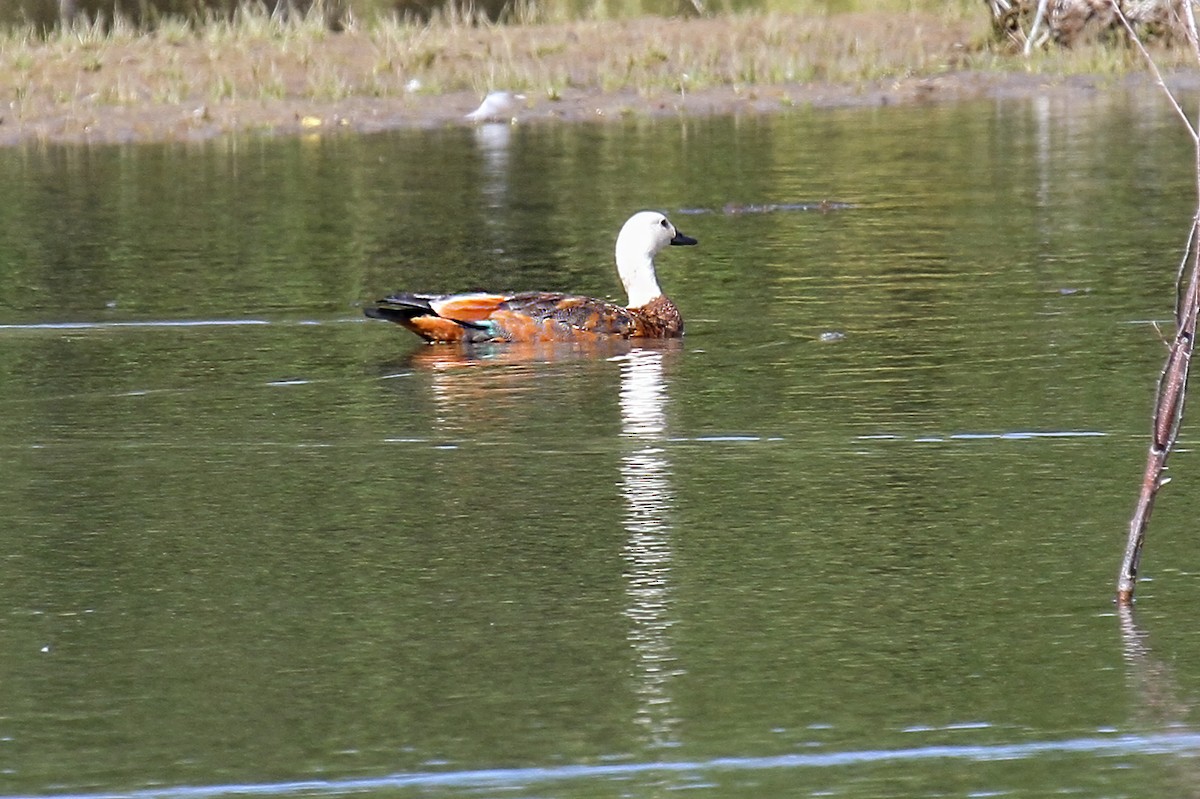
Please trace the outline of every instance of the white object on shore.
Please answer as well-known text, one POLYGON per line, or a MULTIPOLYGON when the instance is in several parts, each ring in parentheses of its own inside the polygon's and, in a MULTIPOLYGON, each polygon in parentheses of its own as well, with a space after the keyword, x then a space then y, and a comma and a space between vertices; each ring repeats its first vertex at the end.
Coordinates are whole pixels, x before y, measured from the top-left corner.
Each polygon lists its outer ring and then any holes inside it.
POLYGON ((525 95, 517 94, 515 95, 507 91, 493 91, 486 96, 479 107, 465 116, 466 119, 476 122, 494 121, 499 122, 515 121, 519 101, 525 101, 525 95))

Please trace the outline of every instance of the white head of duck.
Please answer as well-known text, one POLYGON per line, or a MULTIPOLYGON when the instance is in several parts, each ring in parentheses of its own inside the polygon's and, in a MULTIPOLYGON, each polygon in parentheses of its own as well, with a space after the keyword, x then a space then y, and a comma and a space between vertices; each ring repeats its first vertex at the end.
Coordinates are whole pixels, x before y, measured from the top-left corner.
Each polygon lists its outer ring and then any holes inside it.
POLYGON ((695 245, 697 240, 679 232, 663 213, 652 211, 642 211, 635 214, 624 224, 617 238, 615 255, 619 275, 628 295, 627 307, 638 308, 646 305, 662 295, 655 273, 654 258, 662 249, 670 245, 695 245))

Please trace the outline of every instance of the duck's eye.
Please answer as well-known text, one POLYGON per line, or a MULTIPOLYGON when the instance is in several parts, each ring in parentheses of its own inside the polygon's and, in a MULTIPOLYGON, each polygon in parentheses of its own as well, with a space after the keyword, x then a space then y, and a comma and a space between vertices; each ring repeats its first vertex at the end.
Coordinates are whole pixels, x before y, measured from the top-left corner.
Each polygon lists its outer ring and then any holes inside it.
POLYGON ((665 218, 660 220, 660 223, 661 227, 666 228, 670 227, 668 222, 665 218))

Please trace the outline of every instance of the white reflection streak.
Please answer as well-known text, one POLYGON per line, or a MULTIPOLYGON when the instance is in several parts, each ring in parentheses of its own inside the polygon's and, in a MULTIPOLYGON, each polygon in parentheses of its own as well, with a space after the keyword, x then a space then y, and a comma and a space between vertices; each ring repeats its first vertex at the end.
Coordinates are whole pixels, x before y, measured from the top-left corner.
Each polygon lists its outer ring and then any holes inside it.
POLYGON ((1035 158, 1038 176, 1036 193, 1040 211, 1039 218, 1044 225, 1048 220, 1050 208, 1053 170, 1051 159, 1051 110, 1049 97, 1039 96, 1032 101, 1033 115, 1035 123, 1035 158))
POLYGON ((476 142, 483 161, 483 180, 482 193, 487 200, 489 208, 498 208, 504 206, 509 186, 509 162, 511 138, 511 128, 510 124, 488 123, 475 128, 474 133, 476 142))
POLYGON ((663 374, 663 353, 634 348, 622 362, 620 401, 623 435, 642 444, 621 459, 621 488, 627 506, 625 523, 628 539, 624 554, 629 566, 627 572, 629 604, 624 614, 633 622, 628 637, 638 659, 636 692, 639 700, 636 721, 645 731, 651 746, 670 746, 676 743, 674 732, 677 722, 671 711, 670 681, 683 670, 675 668, 669 633, 671 625, 670 573, 672 557, 669 516, 673 502, 670 483, 670 467, 663 444, 666 432, 665 404, 667 397, 663 374))

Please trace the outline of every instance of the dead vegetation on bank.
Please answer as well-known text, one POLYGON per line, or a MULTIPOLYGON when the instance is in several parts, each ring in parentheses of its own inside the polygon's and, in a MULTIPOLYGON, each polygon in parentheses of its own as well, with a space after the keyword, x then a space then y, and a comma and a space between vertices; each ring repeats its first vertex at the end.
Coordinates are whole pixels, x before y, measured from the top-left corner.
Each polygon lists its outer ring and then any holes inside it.
POLYGON ((200 25, 164 17, 148 31, 117 19, 101 24, 80 21, 42 37, 32 29, 0 32, 0 84, 9 95, 0 102, 0 144, 40 137, 58 140, 127 140, 207 137, 231 130, 278 130, 358 124, 367 115, 382 125, 424 124, 461 118, 461 109, 447 115, 442 98, 466 94, 475 99, 495 87, 520 92, 545 115, 579 97, 620 96, 619 114, 637 114, 676 98, 678 107, 699 95, 757 101, 756 110, 805 101, 796 87, 822 86, 852 94, 872 83, 917 80, 966 73, 1122 74, 1138 62, 1129 53, 1106 47, 1043 51, 1021 59, 994 44, 985 7, 948 4, 940 11, 837 14, 734 13, 685 19, 656 17, 541 22, 532 13, 520 24, 493 24, 479 18, 444 13, 425 23, 382 18, 366 23, 347 18, 339 32, 331 31, 323 14, 274 16, 253 5, 200 25))
POLYGON ((812 80, 854 82, 894 74, 939 72, 962 63, 974 34, 969 20, 925 14, 867 14, 831 16, 756 14, 691 19, 653 18, 496 26, 448 16, 423 25, 388 20, 331 33, 320 17, 280 20, 252 9, 199 28, 168 20, 145 33, 119 23, 109 26, 78 24, 43 41, 29 32, 0 40, 0 72, 18 107, 31 102, 123 104, 300 99, 330 100, 351 97, 398 97, 415 92, 433 93, 501 87, 550 96, 566 88, 587 88, 601 91, 703 88, 716 85, 759 85, 812 80))
POLYGON ((1187 0, 1034 0, 984 0, 990 12, 997 41, 1010 43, 1016 49, 1027 55, 1035 49, 1049 46, 1074 47, 1086 44, 1114 45, 1125 48, 1136 47, 1134 36, 1138 41, 1187 47, 1188 34, 1184 4, 1187 0))

